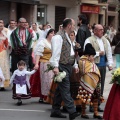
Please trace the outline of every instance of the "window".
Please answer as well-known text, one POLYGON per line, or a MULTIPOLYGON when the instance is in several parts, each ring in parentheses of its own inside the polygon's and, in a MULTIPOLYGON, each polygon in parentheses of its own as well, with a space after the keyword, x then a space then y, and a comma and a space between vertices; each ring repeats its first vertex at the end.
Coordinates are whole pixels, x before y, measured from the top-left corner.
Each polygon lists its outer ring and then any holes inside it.
POLYGON ((37 12, 37 20, 38 24, 46 24, 46 5, 40 5, 39 7, 38 5, 37 12))

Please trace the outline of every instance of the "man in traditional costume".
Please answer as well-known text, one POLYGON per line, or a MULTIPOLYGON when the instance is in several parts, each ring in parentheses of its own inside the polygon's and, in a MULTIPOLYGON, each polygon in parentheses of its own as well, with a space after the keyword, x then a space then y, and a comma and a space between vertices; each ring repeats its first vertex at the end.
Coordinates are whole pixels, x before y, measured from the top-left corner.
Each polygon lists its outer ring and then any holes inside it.
MULTIPOLYGON (((54 101, 52 107, 53 108, 51 112, 51 117, 64 118, 66 118, 66 116, 62 114, 60 110, 62 100, 65 104, 65 106, 67 110, 69 113, 69 118, 70 120, 74 120, 74 119, 81 114, 77 113, 74 104, 74 102, 71 96, 70 91, 70 83, 69 79, 72 72, 72 66, 74 65, 75 61, 75 54, 74 52, 72 43, 69 37, 70 33, 75 29, 75 24, 74 20, 67 18, 63 21, 63 31, 59 33, 52 38, 52 56, 50 60, 51 65, 54 67, 53 73, 57 75, 59 72, 65 71, 66 73, 66 77, 61 81, 63 82, 58 82, 56 92, 55 90, 54 101)), ((75 71, 78 72, 78 66, 79 65, 75 64, 75 71)))
MULTIPOLYGON (((106 74, 106 66, 108 66, 108 69, 111 70, 112 70, 112 67, 113 61, 111 47, 109 42, 103 35, 104 30, 102 25, 98 24, 96 24, 94 28, 94 35, 92 36, 87 39, 86 40, 84 46, 84 48, 87 43, 91 43, 94 48, 96 52, 95 61, 96 65, 97 65, 100 72, 101 78, 101 95, 103 95, 104 87, 105 78, 106 74)), ((101 112, 103 112, 100 107, 98 107, 98 111, 101 112)), ((100 103, 99 104, 100 106, 100 103)))
POLYGON ((20 18, 19 21, 19 26, 12 32, 10 40, 11 41, 12 51, 11 55, 12 59, 11 61, 12 63, 12 67, 11 69, 12 73, 17 69, 17 65, 18 61, 23 60, 26 62, 27 67, 28 67, 29 59, 29 51, 31 47, 32 41, 32 35, 29 31, 29 30, 25 28, 26 20, 25 18, 20 18))

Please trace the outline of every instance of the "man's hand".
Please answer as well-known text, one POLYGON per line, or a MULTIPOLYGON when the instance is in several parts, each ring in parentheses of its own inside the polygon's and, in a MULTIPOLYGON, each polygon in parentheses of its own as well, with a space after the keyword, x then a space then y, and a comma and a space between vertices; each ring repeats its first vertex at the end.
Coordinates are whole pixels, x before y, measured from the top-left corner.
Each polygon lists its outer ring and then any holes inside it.
POLYGON ((101 51, 99 52, 100 56, 101 56, 105 55, 104 51, 101 51))
POLYGON ((75 68, 75 73, 78 73, 79 72, 79 68, 75 68))
POLYGON ((78 53, 79 52, 75 51, 75 57, 78 57, 78 53))
POLYGON ((109 71, 110 71, 114 68, 112 66, 108 66, 109 71))
POLYGON ((53 70, 54 74, 57 75, 58 75, 59 71, 58 67, 55 67, 53 70))
POLYGON ((38 70, 39 66, 37 63, 34 67, 35 70, 38 70))

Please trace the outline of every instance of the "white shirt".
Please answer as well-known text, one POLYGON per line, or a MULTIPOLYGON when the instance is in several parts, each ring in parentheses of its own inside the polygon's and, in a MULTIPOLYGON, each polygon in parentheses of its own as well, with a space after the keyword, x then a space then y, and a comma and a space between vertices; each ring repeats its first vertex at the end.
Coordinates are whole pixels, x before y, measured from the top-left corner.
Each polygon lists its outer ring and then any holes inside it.
POLYGON ((16 28, 16 27, 13 29, 8 28, 7 36, 8 38, 9 45, 11 46, 10 38, 11 34, 16 28))
MULTIPOLYGON (((113 62, 112 53, 111 47, 109 41, 107 39, 108 49, 108 54, 106 54, 107 59, 108 63, 106 63, 110 66, 112 66, 113 62)), ((95 36, 97 39, 98 44, 100 48, 100 51, 105 51, 104 46, 102 39, 97 37, 98 36, 95 36)), ((90 43, 90 41, 88 37, 85 41, 84 45, 84 49, 85 51, 85 47, 87 43, 90 43)), ((100 55, 99 51, 96 51, 96 53, 95 57, 100 56, 100 55)))
MULTIPOLYGON (((60 35, 56 35, 54 36, 53 36, 51 41, 52 45, 51 47, 52 51, 52 57, 50 59, 50 64, 55 67, 58 67, 59 65, 59 63, 61 52, 63 41, 62 37, 60 35)), ((75 55, 73 48, 72 42, 71 42, 70 38, 69 38, 67 33, 65 33, 66 37, 67 37, 68 41, 71 45, 71 51, 70 55, 72 56, 75 55)), ((76 68, 78 68, 78 63, 77 65, 76 60, 74 66, 76 68)))

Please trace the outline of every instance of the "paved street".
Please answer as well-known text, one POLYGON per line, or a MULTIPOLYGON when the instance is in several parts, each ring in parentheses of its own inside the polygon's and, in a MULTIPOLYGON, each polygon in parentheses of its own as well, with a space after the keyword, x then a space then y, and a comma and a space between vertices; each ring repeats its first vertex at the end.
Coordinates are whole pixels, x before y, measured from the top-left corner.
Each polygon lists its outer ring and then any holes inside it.
MULTIPOLYGON (((48 117, 50 116, 51 105, 46 104, 42 104, 38 103, 38 98, 33 98, 28 100, 24 100, 22 106, 19 106, 15 105, 16 101, 11 99, 12 93, 11 89, 9 89, 3 92, 0 92, 1 93, 0 96, 0 119, 3 120, 22 120, 20 119, 25 120, 57 120, 55 119, 60 120, 65 120, 63 119, 52 118, 48 117)), ((89 114, 91 118, 90 120, 94 120, 92 119, 92 115, 91 113, 87 113, 89 114)), ((80 120, 80 117, 79 117, 75 120, 80 120)), ((67 116, 69 115, 67 114, 66 114, 67 116)), ((65 119, 67 120, 69 118, 65 119)), ((83 120, 82 118, 81 120, 83 120)), ((103 108, 103 105, 102 106, 103 108)))
MULTIPOLYGON (((14 103, 16 103, 16 100, 13 100, 12 97, 12 92, 11 88, 7 89, 6 91, 0 92, 0 120, 22 120, 20 119, 25 120, 57 120, 55 119, 59 120, 63 120, 65 119, 50 118, 51 105, 47 104, 42 104, 38 103, 38 98, 33 98, 28 100, 24 100, 22 106, 18 106, 14 103)), ((104 95, 105 99, 107 99, 110 89, 112 85, 109 84, 111 77, 111 72, 109 71, 107 71, 106 81, 105 84, 105 88, 104 95)), ((93 120, 93 116, 92 118, 93 113, 88 112, 88 108, 87 111, 87 112, 90 117, 90 120, 93 120)), ((75 120, 84 120, 86 119, 81 119, 81 117, 79 117, 75 120)), ((103 109, 105 105, 105 104, 104 102, 101 106, 103 109)), ((68 117, 68 114, 66 114, 67 115, 68 117)), ((67 119, 66 120, 69 118, 67 117, 67 119)), ((101 114, 102 116, 102 113, 101 114)))

